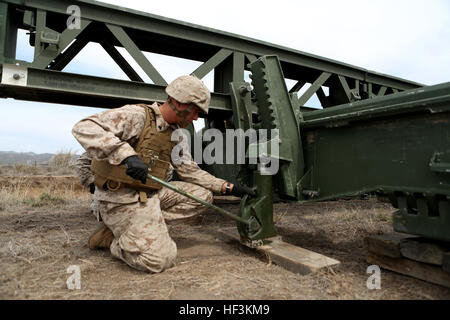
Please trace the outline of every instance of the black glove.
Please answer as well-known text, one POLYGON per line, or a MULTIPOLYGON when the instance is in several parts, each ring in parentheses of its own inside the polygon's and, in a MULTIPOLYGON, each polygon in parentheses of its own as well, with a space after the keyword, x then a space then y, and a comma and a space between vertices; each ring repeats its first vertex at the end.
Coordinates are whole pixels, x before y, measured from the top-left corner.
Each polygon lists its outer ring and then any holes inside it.
POLYGON ((91 194, 94 194, 95 192, 95 186, 94 182, 93 182, 89 184, 89 190, 91 194))
POLYGON ((146 182, 148 171, 148 167, 137 155, 133 155, 123 160, 121 164, 125 164, 126 168, 126 174, 130 176, 135 179, 140 180, 144 185, 146 182))
POLYGON ((231 191, 231 195, 242 198, 244 196, 248 194, 249 195, 254 197, 256 195, 254 191, 248 187, 244 185, 237 185, 235 184, 232 189, 231 191))

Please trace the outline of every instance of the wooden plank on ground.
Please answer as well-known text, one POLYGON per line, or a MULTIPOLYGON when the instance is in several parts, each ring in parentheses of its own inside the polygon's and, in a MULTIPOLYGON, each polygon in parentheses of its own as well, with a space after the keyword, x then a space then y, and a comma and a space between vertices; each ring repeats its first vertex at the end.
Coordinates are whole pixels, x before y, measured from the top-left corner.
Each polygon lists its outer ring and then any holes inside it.
POLYGON ((400 243, 408 239, 413 239, 418 237, 414 236, 398 233, 393 234, 387 234, 370 236, 364 239, 365 244, 369 252, 372 252, 377 254, 386 256, 394 258, 398 258, 402 257, 400 249, 400 243))
POLYGON ((368 264, 377 265, 382 268, 386 269, 409 276, 450 288, 450 273, 443 270, 440 267, 420 262, 415 261, 405 258, 394 258, 386 256, 378 255, 372 252, 370 252, 367 258, 368 264))
POLYGON ((445 271, 450 273, 450 252, 446 252, 445 254, 444 252, 443 258, 442 269, 445 271))
MULTIPOLYGON (((304 275, 317 271, 321 269, 339 265, 339 261, 309 250, 285 242, 279 237, 270 239, 273 241, 270 244, 257 247, 255 249, 268 255, 272 262, 290 271, 304 275)), ((219 237, 226 241, 230 240, 240 242, 240 237, 236 228, 228 228, 218 230, 219 237)), ((247 244, 242 244, 248 246, 247 244)))
POLYGON ((403 241, 400 245, 400 249, 402 256, 417 261, 441 266, 443 261, 443 256, 445 252, 450 251, 448 248, 440 244, 434 243, 422 238, 416 239, 410 239, 403 241))

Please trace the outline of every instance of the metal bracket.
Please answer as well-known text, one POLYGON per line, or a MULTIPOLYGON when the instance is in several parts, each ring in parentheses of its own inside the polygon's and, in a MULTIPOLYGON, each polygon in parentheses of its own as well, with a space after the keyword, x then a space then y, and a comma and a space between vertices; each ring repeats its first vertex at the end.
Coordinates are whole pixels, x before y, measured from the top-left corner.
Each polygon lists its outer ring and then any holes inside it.
POLYGON ((2 75, 1 84, 3 85, 26 86, 27 86, 28 71, 27 67, 12 65, 7 64, 3 64, 2 67, 2 75))
POLYGON ((361 100, 361 97, 358 91, 353 90, 352 92, 351 90, 351 101, 357 101, 361 100))
POLYGON ((237 226, 242 242, 260 240, 265 241, 269 238, 273 237, 277 235, 273 220, 273 199, 272 176, 263 176, 256 172, 254 172, 254 180, 257 187, 257 195, 255 198, 249 199, 247 195, 242 198, 239 213, 240 217, 249 223, 248 225, 237 221, 237 226))
POLYGON ((23 20, 23 24, 28 27, 35 28, 36 26, 36 20, 34 12, 29 10, 25 10, 23 20))
MULTIPOLYGON (((254 62, 249 65, 252 72, 252 84, 254 88, 255 96, 258 107, 258 113, 261 119, 262 128, 268 130, 274 129, 278 130, 280 144, 279 145, 279 159, 287 161, 281 164, 275 178, 275 182, 277 189, 279 195, 292 198, 297 198, 296 187, 297 183, 303 174, 304 166, 304 161, 298 116, 295 109, 304 104, 301 100, 293 102, 286 86, 280 62, 277 56, 262 56, 254 62)), ((316 91, 315 87, 322 85, 331 74, 325 72, 315 81, 313 90, 309 92, 305 92, 301 99, 305 100, 316 91)))
POLYGON ((45 43, 54 45, 58 46, 60 39, 60 34, 52 30, 47 28, 47 30, 43 31, 41 31, 40 37, 41 43, 45 43))
POLYGON ((446 162, 441 162, 440 157, 442 154, 438 152, 434 153, 429 163, 429 168, 430 166, 431 171, 439 173, 450 173, 450 163, 446 162))
POLYGON ((240 129, 247 130, 253 127, 252 117, 251 102, 251 92, 253 88, 249 83, 243 82, 230 82, 230 89, 233 114, 233 119, 234 125, 236 129, 240 129))

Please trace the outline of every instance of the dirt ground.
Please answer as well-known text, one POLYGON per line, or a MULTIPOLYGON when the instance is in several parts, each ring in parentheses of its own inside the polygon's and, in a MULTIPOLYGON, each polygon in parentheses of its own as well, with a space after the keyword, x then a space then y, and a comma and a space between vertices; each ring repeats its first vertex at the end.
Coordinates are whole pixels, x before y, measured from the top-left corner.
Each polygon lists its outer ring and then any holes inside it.
MULTIPOLYGON (((366 200, 346 200, 308 204, 288 203, 275 203, 274 215, 278 232, 285 241, 339 260, 342 265, 304 276, 291 272, 271 263, 266 256, 232 242, 218 240, 217 229, 234 226, 234 222, 211 210, 191 221, 169 225, 170 234, 178 245, 178 257, 174 267, 160 274, 149 274, 134 270, 121 261, 113 258, 107 250, 88 250, 87 239, 98 223, 90 212, 90 193, 77 189, 75 179, 72 186, 66 180, 64 191, 53 182, 34 184, 22 181, 12 183, 12 178, 5 178, 10 184, 0 183, 0 299, 251 299, 450 299, 450 290, 439 286, 382 269, 380 290, 368 290, 366 284, 368 277, 364 238, 370 235, 393 232, 391 224, 391 214, 394 210, 390 205, 373 198, 366 200), (81 271, 81 290, 68 290, 66 282, 70 275, 66 269, 73 264, 79 266, 81 271)), ((222 204, 221 207, 237 213, 238 204, 222 204)))

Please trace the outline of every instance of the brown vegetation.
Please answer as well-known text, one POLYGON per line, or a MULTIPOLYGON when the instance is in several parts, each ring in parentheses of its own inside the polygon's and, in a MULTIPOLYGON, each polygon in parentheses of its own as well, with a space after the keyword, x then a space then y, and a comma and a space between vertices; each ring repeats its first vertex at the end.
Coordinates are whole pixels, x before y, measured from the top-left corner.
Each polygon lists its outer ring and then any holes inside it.
POLYGON ((46 163, 36 163, 36 162, 32 164, 18 163, 11 165, 6 165, 0 166, 0 176, 12 176, 14 177, 19 176, 42 175, 50 176, 71 175, 75 174, 74 164, 75 164, 74 160, 76 155, 74 152, 61 150, 57 154, 53 155, 51 159, 46 163))
POLYGON ((57 154, 53 155, 49 162, 50 167, 60 168, 58 169, 64 168, 68 168, 73 167, 74 163, 74 158, 76 154, 70 150, 68 151, 60 150, 57 154))
MULTIPOLYGON (((391 219, 392 207, 373 198, 367 200, 335 201, 305 204, 291 203, 276 203, 274 209, 277 230, 285 241, 339 260, 342 265, 305 276, 295 274, 275 265, 263 255, 234 243, 227 243, 217 239, 218 228, 232 227, 235 223, 211 210, 201 216, 188 222, 169 225, 169 230, 178 246, 178 257, 174 267, 160 274, 149 274, 134 270, 121 261, 113 258, 107 250, 88 250, 87 238, 98 225, 89 208, 91 196, 86 190, 57 183, 58 178, 36 185, 22 177, 17 178, 8 184, 0 183, 0 299, 7 299, 449 299, 450 293, 448 289, 384 270, 382 274, 381 290, 367 290, 366 283, 368 277, 364 239, 368 235, 392 232, 391 219), (81 290, 68 291, 66 281, 69 276, 66 269, 71 265, 77 265, 81 268, 82 286, 81 290)), ((221 204, 225 209, 236 212, 239 204, 221 204)), ((76 184, 76 177, 64 177, 71 180, 76 184)))

